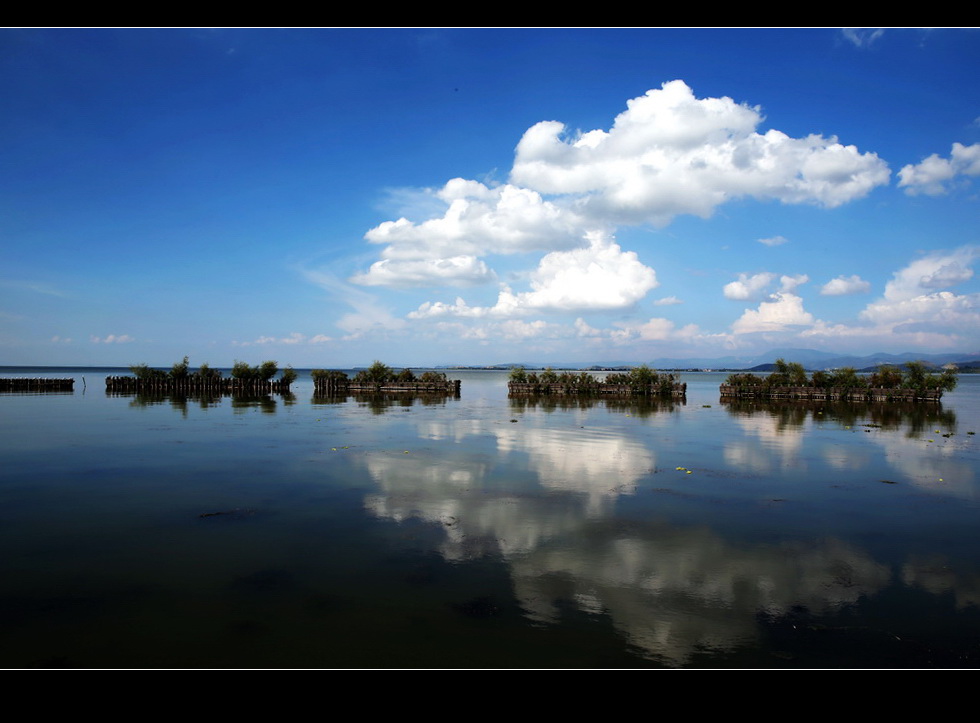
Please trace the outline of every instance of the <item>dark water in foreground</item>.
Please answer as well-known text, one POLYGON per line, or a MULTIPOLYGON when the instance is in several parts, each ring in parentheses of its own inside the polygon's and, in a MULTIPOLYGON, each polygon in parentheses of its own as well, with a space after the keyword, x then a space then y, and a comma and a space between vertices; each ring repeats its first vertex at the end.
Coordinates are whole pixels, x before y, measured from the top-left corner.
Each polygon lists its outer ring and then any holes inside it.
POLYGON ((462 398, 386 402, 313 400, 311 381, 301 376, 292 399, 148 400, 105 396, 102 370, 47 371, 46 376, 75 376, 74 394, 1 394, 0 403, 0 667, 980 667, 980 438, 980 378, 965 375, 939 408, 789 403, 734 406, 718 402, 719 374, 689 374, 687 404, 574 403, 569 406, 508 402, 504 372, 460 372, 462 398))

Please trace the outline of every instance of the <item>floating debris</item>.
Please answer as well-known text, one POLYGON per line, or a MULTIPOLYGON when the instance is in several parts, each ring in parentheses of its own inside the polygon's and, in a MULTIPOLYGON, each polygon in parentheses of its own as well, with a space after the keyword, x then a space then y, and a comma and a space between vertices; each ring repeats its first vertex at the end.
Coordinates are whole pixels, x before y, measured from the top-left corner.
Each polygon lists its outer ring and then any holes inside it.
POLYGON ((208 518, 224 516, 233 519, 242 519, 246 517, 254 515, 256 511, 254 509, 244 508, 235 508, 231 510, 210 512, 202 513, 197 516, 200 518, 208 518))

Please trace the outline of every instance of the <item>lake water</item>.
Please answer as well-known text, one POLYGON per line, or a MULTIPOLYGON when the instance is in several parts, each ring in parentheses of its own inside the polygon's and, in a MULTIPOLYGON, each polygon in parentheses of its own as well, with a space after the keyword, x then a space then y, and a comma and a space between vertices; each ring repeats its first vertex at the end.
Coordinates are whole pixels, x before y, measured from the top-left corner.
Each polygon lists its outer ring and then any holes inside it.
POLYGON ((103 369, 5 369, 2 376, 74 376, 75 393, 0 393, 0 667, 295 668, 977 667, 980 663, 980 477, 980 375, 965 375, 941 405, 721 404, 717 391, 726 374, 685 374, 687 403, 636 404, 610 401, 551 403, 507 400, 506 372, 449 372, 463 381, 460 399, 319 400, 302 371, 291 398, 188 400, 106 396, 103 369))

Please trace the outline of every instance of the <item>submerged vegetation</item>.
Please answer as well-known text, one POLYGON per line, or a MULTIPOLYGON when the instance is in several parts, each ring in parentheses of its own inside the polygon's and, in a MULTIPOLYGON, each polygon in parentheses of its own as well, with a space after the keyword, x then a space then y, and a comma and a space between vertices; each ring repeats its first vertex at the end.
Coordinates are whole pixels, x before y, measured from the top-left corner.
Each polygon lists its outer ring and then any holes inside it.
POLYGON ((911 399, 918 398, 939 399, 944 391, 951 391, 957 384, 955 369, 944 369, 939 373, 929 371, 923 362, 906 362, 904 371, 894 366, 883 365, 870 375, 859 375, 855 369, 848 367, 827 371, 815 371, 808 377, 805 368, 799 363, 787 363, 781 358, 776 360, 773 371, 764 376, 743 372, 731 374, 722 386, 722 396, 728 392, 735 396, 813 396, 807 390, 821 390, 830 395, 852 397, 866 395, 889 399, 911 399))

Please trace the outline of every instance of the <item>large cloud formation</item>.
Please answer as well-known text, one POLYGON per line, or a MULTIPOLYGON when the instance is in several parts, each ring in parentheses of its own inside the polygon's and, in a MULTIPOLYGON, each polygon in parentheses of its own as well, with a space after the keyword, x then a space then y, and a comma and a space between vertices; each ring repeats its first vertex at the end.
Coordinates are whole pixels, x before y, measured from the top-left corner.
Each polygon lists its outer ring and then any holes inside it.
MULTIPOLYGON (((876 156, 816 134, 795 139, 775 129, 759 134, 756 129, 764 119, 758 107, 739 104, 727 97, 698 99, 683 81, 675 80, 630 101, 609 129, 570 134, 560 121, 541 121, 526 131, 518 144, 509 183, 495 187, 457 177, 430 195, 447 206, 444 215, 417 223, 405 218, 380 224, 365 235, 368 242, 384 245, 380 260, 351 280, 362 285, 396 286, 469 285, 495 281, 496 275, 481 256, 582 249, 592 254, 592 233, 624 224, 667 224, 680 213, 708 217, 720 204, 743 197, 833 207, 862 197, 889 180, 888 165, 876 156)), ((556 297, 558 279, 545 290, 538 288, 523 297, 524 307, 575 308, 569 296, 556 297)), ((589 285, 578 288, 582 308, 597 308, 589 285)), ((575 254, 550 260, 579 263, 575 254)))
POLYGON ((662 226, 681 213, 707 217, 722 203, 741 197, 835 207, 868 194, 875 187, 889 182, 888 165, 873 153, 860 153, 856 148, 816 134, 796 139, 774 129, 760 135, 756 129, 763 119, 759 108, 736 103, 729 97, 698 99, 684 82, 676 79, 627 102, 627 110, 620 114, 609 131, 595 130, 565 139, 566 126, 556 121, 539 122, 525 133, 518 146, 510 181, 549 194, 581 194, 581 207, 590 217, 622 223, 648 222, 662 226))

